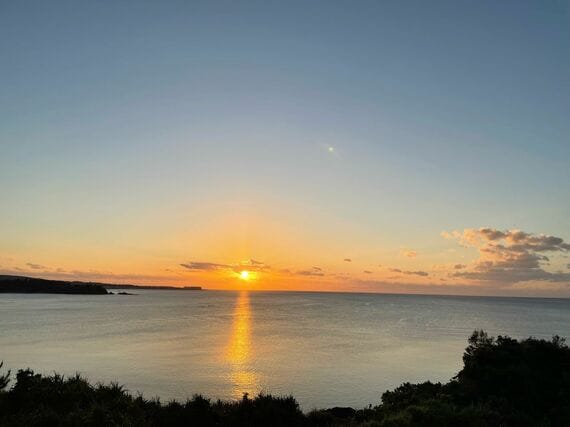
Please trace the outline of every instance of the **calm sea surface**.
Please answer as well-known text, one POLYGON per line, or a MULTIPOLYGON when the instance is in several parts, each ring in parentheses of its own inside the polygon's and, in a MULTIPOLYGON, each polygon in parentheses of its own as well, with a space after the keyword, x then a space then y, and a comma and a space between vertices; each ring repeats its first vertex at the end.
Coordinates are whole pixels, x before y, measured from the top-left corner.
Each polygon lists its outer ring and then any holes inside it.
POLYGON ((570 337, 570 300, 352 294, 139 290, 134 296, 0 295, 0 358, 9 369, 30 367, 39 372, 82 373, 92 381, 118 381, 134 392, 139 391, 148 397, 159 396, 164 400, 174 398, 183 399, 199 392, 213 398, 238 398, 244 392, 255 393, 263 391, 279 394, 293 394, 305 409, 338 405, 361 407, 379 403, 382 392, 406 381, 446 381, 460 369, 462 352, 469 334, 477 327, 494 334, 507 334, 517 338, 531 335, 548 338, 555 334, 570 337))

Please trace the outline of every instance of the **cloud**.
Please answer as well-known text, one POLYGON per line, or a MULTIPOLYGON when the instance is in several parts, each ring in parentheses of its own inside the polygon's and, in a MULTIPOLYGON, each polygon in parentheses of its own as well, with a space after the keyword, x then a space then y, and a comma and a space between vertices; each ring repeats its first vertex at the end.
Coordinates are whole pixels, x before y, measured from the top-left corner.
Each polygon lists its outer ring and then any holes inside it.
POLYGON ((314 270, 310 269, 312 270, 300 270, 295 272, 296 275, 307 276, 324 276, 324 273, 320 271, 314 270))
POLYGON ((461 232, 457 231, 441 233, 445 238, 458 240, 464 246, 476 248, 479 252, 479 258, 464 271, 459 271, 452 274, 453 277, 483 281, 490 281, 509 284, 528 281, 538 281, 563 282, 570 281, 570 273, 554 272, 545 271, 545 266, 549 265, 551 254, 561 254, 570 251, 570 244, 566 243, 562 238, 543 234, 539 235, 518 230, 499 230, 486 227, 477 229, 466 229, 461 232))
POLYGON ((245 269, 249 271, 259 272, 271 270, 270 266, 260 261, 251 259, 237 263, 231 264, 224 264, 209 262, 198 262, 194 261, 178 264, 181 266, 190 271, 221 271, 228 270, 236 272, 239 272, 245 269))
POLYGON ((364 270, 363 273, 368 274, 372 274, 373 272, 369 270, 364 270))
POLYGON ((453 268, 456 270, 462 269, 466 268, 466 265, 464 264, 455 264, 453 268))
POLYGON ((28 263, 25 264, 30 268, 36 270, 41 270, 46 269, 46 267, 42 265, 28 262, 28 263))
POLYGON ((350 258, 344 258, 344 261, 347 262, 352 262, 352 259, 350 258))
POLYGON ((196 271, 212 271, 230 269, 232 266, 225 264, 221 264, 209 262, 189 262, 185 263, 178 264, 181 266, 189 270, 196 271))
POLYGON ((271 267, 263 262, 252 259, 247 260, 231 266, 236 271, 240 271, 246 269, 250 271, 259 272, 267 271, 271 270, 271 267))
POLYGON ((295 275, 306 276, 325 276, 325 274, 322 269, 322 268, 314 266, 310 269, 302 270, 295 271, 293 274, 295 275))
POLYGON ((415 275, 425 277, 429 275, 429 273, 424 271, 404 271, 403 274, 411 275, 415 275))
POLYGON ((414 275, 421 276, 425 277, 429 275, 429 273, 424 271, 404 271, 400 269, 394 268, 390 268, 389 271, 394 273, 398 273, 408 275, 414 275))
POLYGON ((416 258, 417 256, 417 252, 413 250, 409 249, 404 249, 400 251, 400 255, 405 257, 412 258, 416 258))

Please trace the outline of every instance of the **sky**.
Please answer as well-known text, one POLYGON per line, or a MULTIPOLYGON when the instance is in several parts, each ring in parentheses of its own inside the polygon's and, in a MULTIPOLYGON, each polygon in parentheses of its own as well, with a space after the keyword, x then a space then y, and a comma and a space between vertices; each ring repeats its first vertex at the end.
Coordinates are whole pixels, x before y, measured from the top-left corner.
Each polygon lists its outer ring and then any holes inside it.
POLYGON ((0 274, 141 284, 201 285, 209 289, 252 289, 542 296, 570 297, 570 1, 286 1, 7 1, 0 2, 0 274))

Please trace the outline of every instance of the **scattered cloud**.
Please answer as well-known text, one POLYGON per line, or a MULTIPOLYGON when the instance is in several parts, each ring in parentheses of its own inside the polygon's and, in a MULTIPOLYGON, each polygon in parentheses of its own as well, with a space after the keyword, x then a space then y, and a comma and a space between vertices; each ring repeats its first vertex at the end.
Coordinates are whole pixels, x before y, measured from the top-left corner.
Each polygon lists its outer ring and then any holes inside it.
POLYGON ((363 273, 368 274, 372 274, 373 272, 369 270, 364 270, 363 273))
POLYGON ((344 261, 347 262, 352 262, 352 259, 350 258, 344 258, 344 261))
POLYGON ((429 273, 424 271, 403 271, 403 274, 411 275, 415 275, 425 277, 429 275, 429 273))
POLYGON ((429 273, 424 271, 406 271, 396 268, 390 268, 389 271, 395 273, 403 274, 408 275, 414 275, 421 276, 425 277, 429 275, 429 273))
POLYGON ((403 249, 400 251, 400 255, 406 257, 411 258, 415 258, 417 257, 417 253, 415 250, 407 249, 403 249))
POLYGON ((324 276, 324 274, 321 269, 316 269, 313 267, 312 269, 306 270, 300 270, 295 272, 296 275, 307 276, 324 276))
POLYGON ((30 268, 36 270, 41 270, 46 269, 46 267, 42 265, 29 262, 25 264, 30 268))
POLYGON ((453 273, 452 277, 459 278, 510 284, 529 281, 570 282, 570 273, 550 272, 544 268, 550 264, 550 254, 561 254, 570 251, 570 244, 566 243, 562 238, 543 234, 539 235, 518 230, 508 230, 504 231, 486 227, 477 229, 466 229, 461 232, 457 231, 441 233, 446 238, 456 240, 466 247, 475 247, 479 253, 479 258, 464 270, 453 273))
POLYGON ((238 272, 245 269, 256 272, 267 271, 271 269, 271 267, 260 261, 252 259, 233 264, 225 264, 210 262, 198 262, 194 261, 178 264, 188 270, 195 272, 202 271, 200 272, 209 271, 221 271, 228 270, 238 272))

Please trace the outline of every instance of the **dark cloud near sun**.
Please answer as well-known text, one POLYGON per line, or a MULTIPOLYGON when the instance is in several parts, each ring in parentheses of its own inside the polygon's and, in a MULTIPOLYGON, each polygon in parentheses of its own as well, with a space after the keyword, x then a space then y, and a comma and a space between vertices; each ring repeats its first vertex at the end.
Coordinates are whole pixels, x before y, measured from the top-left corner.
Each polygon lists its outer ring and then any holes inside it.
POLYGON ((259 272, 270 271, 271 267, 263 262, 254 259, 250 259, 247 261, 241 262, 236 265, 232 265, 234 271, 240 271, 246 269, 249 271, 259 272))
POLYGON ((245 269, 249 271, 258 272, 267 271, 272 270, 270 266, 260 261, 252 259, 233 264, 225 264, 210 262, 198 261, 194 261, 178 264, 188 270, 197 272, 198 271, 221 271, 228 270, 236 272, 242 271, 245 269))
POLYGON ((226 264, 221 264, 209 262, 188 262, 186 263, 181 263, 180 266, 192 271, 210 271, 223 270, 231 268, 231 266, 226 264))

